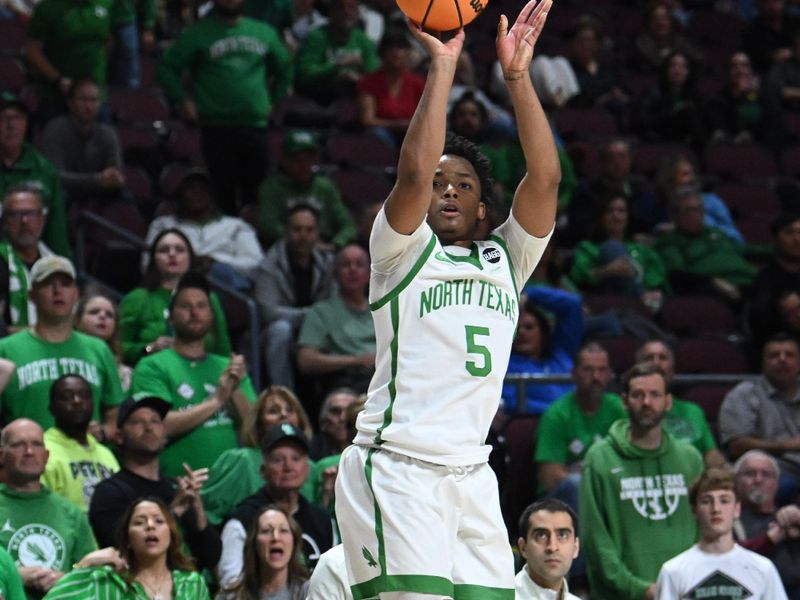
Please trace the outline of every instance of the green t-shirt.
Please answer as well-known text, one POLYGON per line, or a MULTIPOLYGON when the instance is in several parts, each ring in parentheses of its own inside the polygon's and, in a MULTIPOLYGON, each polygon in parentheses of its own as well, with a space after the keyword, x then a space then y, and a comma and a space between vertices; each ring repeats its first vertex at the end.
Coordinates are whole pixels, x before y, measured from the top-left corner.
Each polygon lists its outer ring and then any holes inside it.
MULTIPOLYGON (((174 335, 167 321, 171 291, 160 287, 154 290, 136 288, 124 296, 119 306, 119 317, 123 359, 128 364, 134 365, 143 356, 146 345, 163 335, 174 335)), ((215 323, 206 338, 206 348, 209 352, 227 357, 231 352, 231 345, 227 330, 227 322, 218 296, 212 292, 210 296, 210 303, 215 323)))
MULTIPOLYGON (((0 486, 0 545, 7 550, 18 567, 38 566, 68 573, 72 565, 88 553, 96 549, 95 541, 86 515, 66 499, 44 487, 38 492, 19 492, 9 489, 4 483, 0 486)), ((41 598, 41 594, 26 589, 28 599, 41 598)))
POLYGON ((25 600, 25 593, 19 573, 12 558, 4 548, 0 548, 0 597, 4 600, 25 600))
MULTIPOLYGON (((80 569, 73 571, 58 581, 45 597, 46 600, 150 600, 150 596, 139 582, 128 583, 120 574, 116 573, 108 566, 80 569)), ((204 578, 199 573, 173 570, 172 575, 173 585, 172 600, 211 600, 204 578)))
POLYGON ((42 236, 42 240, 54 253, 71 258, 72 253, 68 238, 65 203, 59 173, 53 164, 49 161, 30 144, 26 142, 23 146, 21 155, 13 165, 8 166, 0 160, 0 197, 4 196, 9 188, 18 184, 27 183, 35 185, 41 192, 44 204, 48 208, 47 221, 42 236))
POLYGON ((374 353, 376 345, 374 325, 371 313, 368 309, 357 311, 347 307, 339 297, 314 303, 303 321, 298 340, 298 345, 312 347, 328 354, 355 355, 374 353))
MULTIPOLYGON (((259 449, 248 447, 228 449, 214 462, 209 472, 209 478, 202 488, 201 493, 206 514, 210 523, 218 525, 244 500, 255 493, 265 485, 261 474, 262 454, 259 449)), ((312 473, 314 473, 315 463, 309 459, 310 474, 299 491, 308 501, 313 501, 312 473)))
MULTIPOLYGON (((209 353, 203 360, 192 360, 182 357, 172 349, 165 349, 153 355, 143 358, 133 371, 132 393, 145 392, 161 398, 170 403, 173 411, 202 403, 214 393, 219 379, 229 362, 229 358, 209 353)), ((161 469, 167 475, 175 477, 184 474, 182 463, 186 462, 194 469, 211 466, 223 452, 237 446, 237 436, 233 418, 226 409, 222 409, 192 431, 170 441, 161 456, 161 469)), ((249 402, 255 402, 255 394, 249 377, 245 376, 239 387, 249 402)))
POLYGON ((342 44, 335 43, 330 33, 330 26, 326 25, 310 31, 298 52, 295 82, 298 90, 313 97, 322 90, 335 84, 341 73, 347 71, 354 71, 360 74, 370 73, 379 67, 380 61, 374 44, 361 29, 353 28, 347 40, 342 44), (340 66, 336 64, 337 59, 347 56, 358 56, 361 60, 359 65, 340 66))
POLYGON ((111 12, 112 23, 115 25, 121 25, 136 22, 140 33, 143 30, 153 30, 155 25, 156 16, 155 5, 155 0, 114 0, 111 12))
POLYGON ((96 441, 92 435, 87 436, 88 446, 83 446, 76 440, 63 433, 60 429, 54 427, 47 430, 44 435, 45 445, 49 453, 47 464, 41 480, 48 488, 64 497, 86 513, 96 485, 120 470, 118 461, 110 450, 96 441))
MULTIPOLYGON (((35 7, 27 32, 29 38, 43 42, 45 56, 60 74, 74 80, 89 78, 103 86, 106 80, 106 53, 111 31, 111 11, 113 0, 44 0, 35 7)), ((58 91, 50 84, 47 89, 50 95, 55 95, 58 91)))
POLYGON ((47 430, 54 425, 54 419, 48 408, 50 387, 55 380, 66 374, 78 374, 88 382, 92 391, 94 402, 93 420, 102 421, 101 408, 115 407, 122 402, 123 396, 116 363, 107 344, 100 339, 74 331, 66 341, 59 343, 47 342, 33 335, 30 330, 24 330, 0 340, 0 357, 8 359, 15 363, 17 369, 0 397, 0 411, 6 422, 22 417, 30 418, 47 430))
POLYGON ((664 419, 664 425, 667 431, 675 438, 692 444, 703 456, 709 451, 717 448, 717 445, 701 407, 691 402, 682 400, 674 396, 672 398, 673 406, 664 419))
POLYGON ((549 462, 569 466, 582 460, 591 445, 605 437, 612 423, 619 419, 623 419, 628 417, 621 398, 615 394, 604 393, 599 410, 594 415, 587 415, 577 405, 574 392, 569 392, 555 401, 543 414, 537 429, 535 456, 535 463, 549 462))
POLYGON ((202 125, 266 127, 272 102, 286 95, 292 81, 293 68, 290 55, 276 31, 268 25, 243 16, 235 25, 227 24, 213 13, 186 28, 175 42, 164 54, 157 68, 158 80, 168 98, 175 103, 184 100, 183 73, 188 70, 191 74, 195 98, 202 125))

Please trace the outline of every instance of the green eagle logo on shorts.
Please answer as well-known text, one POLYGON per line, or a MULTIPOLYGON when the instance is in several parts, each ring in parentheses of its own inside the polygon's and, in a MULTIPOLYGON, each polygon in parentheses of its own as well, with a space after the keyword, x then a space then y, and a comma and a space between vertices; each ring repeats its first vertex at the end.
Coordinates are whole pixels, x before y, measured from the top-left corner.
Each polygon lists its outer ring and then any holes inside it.
POLYGON ((364 546, 362 546, 362 554, 366 561, 369 567, 377 567, 378 565, 374 558, 368 549, 364 546))

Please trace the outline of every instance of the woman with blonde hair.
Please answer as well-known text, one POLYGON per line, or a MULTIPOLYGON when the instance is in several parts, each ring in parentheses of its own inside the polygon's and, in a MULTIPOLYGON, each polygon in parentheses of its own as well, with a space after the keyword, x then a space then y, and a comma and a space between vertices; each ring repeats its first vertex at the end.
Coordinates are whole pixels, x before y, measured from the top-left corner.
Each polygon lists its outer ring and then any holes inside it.
MULTIPOLYGON (((262 392, 244 420, 242 426, 241 439, 242 447, 230 449, 221 454, 210 469, 211 476, 201 490, 201 494, 209 521, 213 524, 218 524, 243 500, 259 490, 264 484, 261 474, 262 455, 260 447, 262 438, 269 427, 276 424, 288 423, 302 430, 310 438, 313 434, 309 419, 299 399, 288 387, 277 385, 272 385, 262 392)), ((301 491, 304 496, 311 499, 309 482, 301 491)))
POLYGON ((132 368, 122 363, 122 349, 119 324, 119 314, 117 305, 111 297, 98 288, 87 288, 77 305, 75 316, 75 328, 79 331, 99 338, 107 343, 116 361, 123 392, 128 392, 131 382, 132 368))

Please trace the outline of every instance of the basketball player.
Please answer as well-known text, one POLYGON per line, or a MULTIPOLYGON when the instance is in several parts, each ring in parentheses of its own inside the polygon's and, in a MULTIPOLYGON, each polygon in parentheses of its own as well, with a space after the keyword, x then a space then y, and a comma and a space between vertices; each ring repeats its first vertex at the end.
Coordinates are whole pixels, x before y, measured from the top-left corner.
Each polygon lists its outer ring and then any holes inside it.
POLYGON ((496 47, 515 110, 528 171, 517 189, 510 217, 484 240, 475 235, 486 214, 492 188, 487 162, 472 143, 445 136, 447 98, 465 37, 463 30, 446 43, 412 26, 412 32, 432 57, 426 85, 400 152, 397 181, 373 227, 370 244, 372 258, 370 296, 377 338, 376 371, 353 445, 344 452, 336 485, 336 510, 345 550, 353 598, 514 600, 513 560, 499 506, 496 478, 487 463, 490 448, 484 443, 499 401, 518 314, 519 291, 542 255, 553 229, 560 172, 553 137, 528 75, 533 50, 552 2, 530 0, 509 30, 506 16, 500 18, 496 47))

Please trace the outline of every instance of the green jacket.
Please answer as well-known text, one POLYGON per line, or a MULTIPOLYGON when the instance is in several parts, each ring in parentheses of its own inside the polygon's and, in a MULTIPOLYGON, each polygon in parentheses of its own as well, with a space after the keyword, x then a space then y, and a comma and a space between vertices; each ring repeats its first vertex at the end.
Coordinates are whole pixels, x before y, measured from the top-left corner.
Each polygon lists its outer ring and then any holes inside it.
POLYGON ((313 97, 319 90, 333 85, 342 71, 354 70, 361 74, 372 72, 378 68, 380 63, 375 46, 362 30, 355 28, 351 31, 349 38, 344 44, 336 45, 330 36, 329 27, 326 25, 311 31, 305 39, 297 55, 296 89, 313 97), (361 65, 341 67, 335 64, 335 60, 341 55, 358 54, 361 58, 361 65))
POLYGON ((668 271, 682 271, 695 275, 707 277, 719 277, 737 286, 749 285, 756 273, 756 268, 743 258, 741 246, 735 243, 721 231, 713 227, 704 227, 700 234, 693 236, 676 231, 664 234, 658 238, 656 247, 668 271))
POLYGON ((0 197, 4 196, 7 190, 12 186, 24 183, 33 183, 40 189, 44 203, 48 210, 47 221, 42 236, 42 240, 54 253, 71 258, 72 253, 68 238, 65 202, 61 185, 59 172, 52 163, 41 154, 30 144, 26 142, 23 146, 22 153, 16 162, 9 167, 0 161, 0 197))
MULTIPOLYGON (((668 290, 667 273, 663 262, 657 252, 650 248, 641 244, 633 242, 626 242, 625 247, 630 258, 637 266, 637 279, 644 290, 668 290)), ((580 289, 586 291, 600 284, 599 280, 594 277, 592 271, 599 266, 600 252, 600 245, 590 241, 581 241, 576 248, 571 271, 570 278, 580 289)))
POLYGON ((590 448, 585 459, 580 491, 580 505, 581 550, 585 553, 592 596, 598 600, 642 600, 648 586, 655 581, 663 563, 691 546, 697 539, 696 523, 689 504, 688 488, 703 469, 702 458, 695 448, 664 432, 661 447, 647 451, 632 444, 628 439, 630 424, 628 420, 619 420, 613 424, 607 437, 590 448))
POLYGON ((226 126, 266 127, 273 101, 286 95, 293 78, 291 57, 276 31, 270 26, 242 16, 234 26, 227 24, 213 13, 188 27, 165 53, 157 68, 157 78, 167 97, 174 102, 181 102, 185 97, 182 80, 185 71, 190 73, 201 123, 205 125, 226 126))

